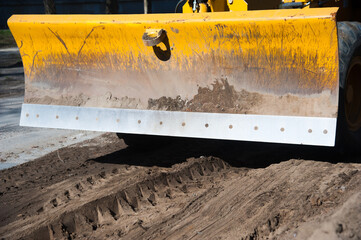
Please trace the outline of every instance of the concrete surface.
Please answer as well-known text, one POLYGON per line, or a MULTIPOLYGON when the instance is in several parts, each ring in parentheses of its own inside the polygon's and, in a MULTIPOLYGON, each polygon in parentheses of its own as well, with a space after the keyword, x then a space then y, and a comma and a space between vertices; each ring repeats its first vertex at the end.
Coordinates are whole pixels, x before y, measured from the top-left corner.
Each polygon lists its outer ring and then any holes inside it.
POLYGON ((21 60, 17 48, 11 48, 7 49, 0 49, 0 139, 0 170, 12 167, 32 160, 42 156, 63 147, 89 139, 93 138, 102 134, 101 132, 74 131, 70 130, 52 129, 21 127, 19 125, 21 106, 24 96, 24 79, 23 70, 21 66, 21 60))

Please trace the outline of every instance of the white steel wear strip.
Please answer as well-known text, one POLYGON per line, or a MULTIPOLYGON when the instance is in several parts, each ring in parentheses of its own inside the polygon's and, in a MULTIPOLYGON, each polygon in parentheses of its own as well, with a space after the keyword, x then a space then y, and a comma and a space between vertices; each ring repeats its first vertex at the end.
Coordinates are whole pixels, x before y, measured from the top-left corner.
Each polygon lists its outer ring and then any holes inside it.
POLYGON ((215 113, 185 112, 142 110, 107 108, 77 107, 53 105, 27 104, 23 104, 22 109, 20 123, 21 126, 41 127, 111 132, 144 134, 187 137, 251 141, 298 144, 329 146, 334 146, 336 131, 337 118, 308 117, 265 115, 231 114, 215 113))

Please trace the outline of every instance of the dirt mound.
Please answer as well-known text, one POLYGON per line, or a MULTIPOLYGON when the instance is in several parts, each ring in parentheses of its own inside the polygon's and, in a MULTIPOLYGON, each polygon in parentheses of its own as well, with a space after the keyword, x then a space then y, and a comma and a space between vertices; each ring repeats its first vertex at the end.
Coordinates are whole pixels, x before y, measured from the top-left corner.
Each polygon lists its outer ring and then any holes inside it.
POLYGON ((308 222, 302 223, 299 228, 294 230, 295 233, 293 234, 295 239, 310 239, 314 240, 321 239, 360 239, 361 207, 361 193, 359 191, 353 195, 335 212, 329 216, 319 216, 315 220, 308 222))
POLYGON ((338 163, 341 159, 324 149, 296 147, 281 145, 242 143, 219 141, 187 139, 173 139, 156 149, 142 150, 128 147, 113 134, 106 134, 101 137, 54 152, 36 160, 13 168, 1 171, 0 200, 0 237, 7 239, 106 239, 196 239, 330 239, 334 238, 357 239, 361 237, 359 228, 361 177, 361 163, 338 163), (291 159, 301 152, 306 159, 308 155, 315 156, 318 160, 291 159))

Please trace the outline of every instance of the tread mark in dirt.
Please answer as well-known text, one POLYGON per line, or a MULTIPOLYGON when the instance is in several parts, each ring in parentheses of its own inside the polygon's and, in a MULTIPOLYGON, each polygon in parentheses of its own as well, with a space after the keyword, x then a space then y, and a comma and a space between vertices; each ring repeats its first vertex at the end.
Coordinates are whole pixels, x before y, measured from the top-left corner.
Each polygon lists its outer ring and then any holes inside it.
MULTIPOLYGON (((197 192, 202 191, 202 181, 207 181, 208 177, 226 170, 229 166, 220 159, 211 157, 207 158, 203 157, 201 161, 188 164, 182 164, 185 166, 178 166, 174 171, 165 173, 163 172, 152 175, 143 181, 137 182, 123 189, 119 189, 118 192, 106 196, 87 203, 72 211, 64 212, 59 218, 36 230, 26 238, 42 236, 46 239, 59 238, 73 239, 80 237, 89 236, 95 231, 103 226, 114 224, 123 217, 137 219, 136 213, 143 209, 156 206, 161 202, 176 198, 179 193, 183 195, 189 193, 189 188, 193 188, 193 194, 190 198, 194 197, 199 198, 197 192), (182 191, 185 187, 188 191, 182 191)), ((54 198, 51 202, 55 208, 58 206, 58 199, 54 198)), ((68 189, 64 194, 71 201, 71 193, 68 189)), ((90 177, 86 180, 93 185, 95 183, 94 178, 90 177)), ((194 200, 189 202, 188 206, 195 204, 194 200)), ((74 188, 78 188, 82 185, 78 183, 74 188)), ((144 229, 143 223, 137 225, 144 229)))

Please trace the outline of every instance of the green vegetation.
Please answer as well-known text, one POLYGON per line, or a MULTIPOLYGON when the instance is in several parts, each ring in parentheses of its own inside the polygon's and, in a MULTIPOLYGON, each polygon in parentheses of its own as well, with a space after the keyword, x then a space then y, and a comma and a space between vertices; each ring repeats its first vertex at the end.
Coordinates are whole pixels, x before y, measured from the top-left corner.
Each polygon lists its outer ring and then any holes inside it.
POLYGON ((0 30, 0 48, 16 47, 17 46, 15 41, 10 31, 11 30, 0 30))

